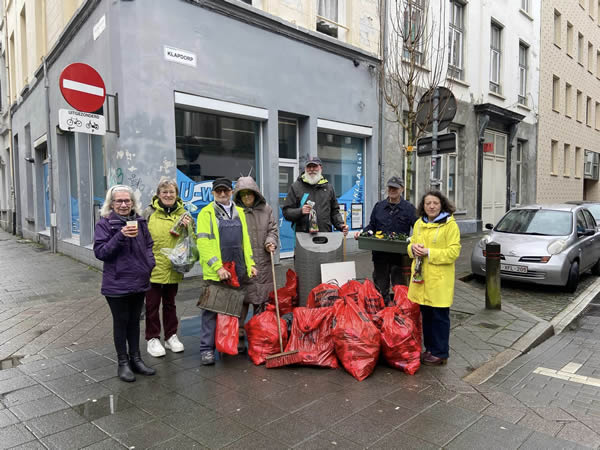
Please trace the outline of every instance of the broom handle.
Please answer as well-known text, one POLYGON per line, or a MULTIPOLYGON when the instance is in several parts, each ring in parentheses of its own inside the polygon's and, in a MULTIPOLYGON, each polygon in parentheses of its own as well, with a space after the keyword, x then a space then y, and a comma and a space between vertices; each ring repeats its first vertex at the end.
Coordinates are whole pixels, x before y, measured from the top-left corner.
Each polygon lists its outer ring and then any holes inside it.
MULTIPOLYGON (((346 236, 343 236, 343 262, 347 261, 346 260, 346 236)), ((347 216, 347 212, 344 210, 343 212, 344 224, 346 224, 347 216)))
POLYGON ((272 273, 273 278, 274 294, 276 310, 277 322, 278 333, 280 349, 280 352, 283 353, 282 334, 281 329, 280 318, 278 298, 276 280, 275 270, 274 263, 273 252, 269 252, 270 254, 272 273))

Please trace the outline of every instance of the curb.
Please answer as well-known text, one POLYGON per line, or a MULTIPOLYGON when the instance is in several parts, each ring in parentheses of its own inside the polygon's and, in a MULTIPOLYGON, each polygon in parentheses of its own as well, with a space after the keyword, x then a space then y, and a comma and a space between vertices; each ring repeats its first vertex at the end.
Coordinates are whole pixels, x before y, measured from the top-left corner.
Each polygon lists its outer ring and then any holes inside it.
POLYGON ((588 287, 577 297, 560 313, 550 322, 543 321, 538 323, 519 339, 509 348, 503 351, 462 379, 473 385, 481 385, 503 368, 515 359, 537 346, 554 335, 559 334, 575 320, 596 296, 600 290, 600 278, 588 287))

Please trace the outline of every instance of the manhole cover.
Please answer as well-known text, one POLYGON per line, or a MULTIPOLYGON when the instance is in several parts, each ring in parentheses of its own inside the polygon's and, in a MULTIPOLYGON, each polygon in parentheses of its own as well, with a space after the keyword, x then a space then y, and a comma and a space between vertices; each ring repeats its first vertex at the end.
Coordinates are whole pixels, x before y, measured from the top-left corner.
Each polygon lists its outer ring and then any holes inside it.
POLYGON ((15 367, 21 364, 20 361, 22 358, 22 356, 13 356, 11 357, 0 361, 0 370, 10 369, 15 367))
POLYGON ((486 323, 479 323, 478 326, 485 328, 492 329, 496 329, 500 328, 500 326, 496 324, 486 323))

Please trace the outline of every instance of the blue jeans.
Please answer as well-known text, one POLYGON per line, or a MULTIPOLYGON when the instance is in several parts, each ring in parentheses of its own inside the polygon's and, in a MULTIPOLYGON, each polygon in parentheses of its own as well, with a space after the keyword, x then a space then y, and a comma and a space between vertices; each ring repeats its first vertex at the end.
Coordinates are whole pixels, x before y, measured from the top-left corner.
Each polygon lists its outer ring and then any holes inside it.
POLYGON ((445 359, 449 357, 450 314, 450 308, 443 308, 420 305, 422 320, 423 334, 425 349, 434 356, 445 359))

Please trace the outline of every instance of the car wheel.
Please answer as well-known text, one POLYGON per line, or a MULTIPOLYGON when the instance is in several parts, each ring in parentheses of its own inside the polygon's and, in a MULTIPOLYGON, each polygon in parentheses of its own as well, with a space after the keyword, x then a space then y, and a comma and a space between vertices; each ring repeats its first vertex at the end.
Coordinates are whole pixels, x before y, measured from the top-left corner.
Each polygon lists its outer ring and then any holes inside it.
POLYGON ((574 261, 569 269, 569 273, 567 282, 565 288, 569 292, 575 292, 578 284, 579 278, 579 265, 578 261, 574 261))
POLYGON ((591 270, 593 275, 598 276, 600 276, 600 259, 593 265, 591 270))

